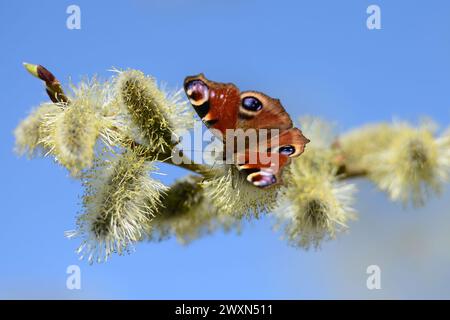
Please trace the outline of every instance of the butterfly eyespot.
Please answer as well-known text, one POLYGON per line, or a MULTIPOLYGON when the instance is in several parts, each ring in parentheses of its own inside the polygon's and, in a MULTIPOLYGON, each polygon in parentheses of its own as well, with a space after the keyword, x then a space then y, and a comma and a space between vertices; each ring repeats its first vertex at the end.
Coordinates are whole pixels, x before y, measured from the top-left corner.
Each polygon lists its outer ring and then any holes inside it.
POLYGON ((279 148, 278 152, 281 154, 289 156, 295 153, 296 151, 295 147, 294 147, 290 145, 286 145, 279 148))
POLYGON ((250 174, 247 176, 247 180, 255 186, 262 188, 268 187, 276 183, 277 181, 276 177, 272 174, 267 172, 261 171, 257 172, 255 172, 250 174))
POLYGON ((199 106, 203 104, 209 100, 209 89, 208 87, 203 81, 199 80, 193 80, 185 84, 185 91, 191 103, 195 106, 199 106))
POLYGON ((263 106, 262 105, 262 104, 257 98, 253 97, 245 97, 242 101, 242 107, 247 110, 250 111, 255 112, 261 110, 263 106))

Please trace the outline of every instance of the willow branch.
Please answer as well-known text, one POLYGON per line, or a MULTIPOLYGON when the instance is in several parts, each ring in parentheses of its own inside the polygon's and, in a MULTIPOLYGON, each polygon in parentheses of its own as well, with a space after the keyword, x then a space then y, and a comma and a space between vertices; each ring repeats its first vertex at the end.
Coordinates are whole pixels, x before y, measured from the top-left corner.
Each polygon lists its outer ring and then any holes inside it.
MULTIPOLYGON (((27 63, 22 63, 28 72, 45 83, 47 93, 52 102, 57 103, 65 103, 66 105, 70 105, 70 100, 65 93, 59 80, 51 72, 41 65, 35 65, 27 63)), ((175 163, 170 152, 159 154, 157 161, 171 164, 188 170, 206 177, 212 176, 214 171, 211 166, 195 163, 190 159, 183 155, 180 163, 175 163)), ((130 138, 131 141, 130 148, 135 148, 142 145, 130 138)))
POLYGON ((339 166, 337 171, 336 174, 339 178, 341 180, 351 179, 356 178, 366 177, 368 173, 368 171, 364 169, 355 169, 349 168, 344 164, 340 166, 339 166))
MULTIPOLYGON (((59 80, 48 70, 44 66, 24 63, 24 66, 28 72, 45 83, 46 91, 52 102, 57 103, 63 103, 70 106, 70 100, 65 93, 59 80)), ((157 160, 159 162, 166 163, 183 168, 192 172, 198 174, 207 178, 215 176, 216 170, 212 166, 196 163, 186 156, 182 154, 180 161, 174 162, 174 158, 171 156, 173 151, 177 152, 180 150, 175 149, 159 154, 157 160)), ((342 180, 367 176, 367 171, 363 169, 353 169, 348 167, 345 162, 343 157, 336 159, 338 168, 337 172, 337 176, 342 180)), ((142 145, 130 138, 127 138, 130 140, 129 147, 134 148, 142 145)), ((153 159, 153 155, 149 153, 148 157, 153 159)), ((172 148, 176 148, 175 144, 172 148)))

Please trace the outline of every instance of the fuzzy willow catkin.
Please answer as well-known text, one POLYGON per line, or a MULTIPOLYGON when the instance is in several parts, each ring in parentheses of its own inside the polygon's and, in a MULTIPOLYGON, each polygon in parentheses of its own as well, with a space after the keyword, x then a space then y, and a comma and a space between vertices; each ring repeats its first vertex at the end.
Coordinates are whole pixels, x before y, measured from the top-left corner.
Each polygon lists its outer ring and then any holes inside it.
POLYGON ((372 125, 361 128, 342 136, 340 145, 343 152, 343 156, 347 166, 353 168, 364 169, 367 173, 368 178, 374 181, 380 189, 387 192, 392 200, 407 203, 411 203, 416 206, 423 205, 427 197, 434 193, 439 193, 443 185, 448 179, 450 170, 449 143, 448 133, 444 133, 441 137, 437 137, 435 132, 430 125, 422 125, 416 128, 406 123, 395 123, 393 124, 384 124, 372 125))
POLYGON ((131 248, 133 244, 145 237, 146 229, 158 213, 157 209, 161 206, 161 194, 167 189, 160 182, 150 177, 149 173, 155 170, 152 164, 142 155, 143 151, 138 148, 134 150, 127 150, 122 154, 113 158, 100 161, 86 174, 84 179, 85 193, 83 199, 84 212, 78 219, 78 229, 74 232, 70 233, 69 236, 82 236, 84 240, 78 251, 88 255, 88 261, 104 261, 114 252, 121 254, 131 248))
POLYGON ((16 141, 15 150, 19 155, 26 155, 30 158, 34 156, 45 154, 47 151, 42 142, 43 132, 42 133, 44 119, 47 117, 52 117, 62 112, 61 106, 53 103, 44 103, 38 107, 38 108, 31 112, 29 116, 18 125, 14 132, 16 141))
POLYGON ((433 193, 438 193, 441 191, 443 182, 447 179, 450 165, 450 157, 448 157, 448 145, 444 139, 436 139, 432 132, 424 127, 414 128, 406 124, 399 124, 395 126, 396 133, 392 138, 391 143, 383 150, 373 156, 368 164, 369 172, 369 178, 376 182, 381 190, 387 191, 392 200, 400 200, 405 203, 410 202, 417 206, 424 204, 426 197, 433 193))
POLYGON ((224 214, 238 218, 258 218, 260 214, 270 212, 276 202, 277 194, 279 187, 277 186, 267 189, 261 189, 249 184, 245 177, 240 174, 235 166, 229 165, 224 165, 216 176, 203 182, 202 184, 205 195, 224 214))
POLYGON ((177 132, 192 126, 194 119, 191 111, 189 111, 186 101, 180 100, 180 92, 169 94, 159 88, 153 78, 146 76, 140 71, 132 70, 119 73, 117 80, 116 89, 123 105, 130 117, 131 130, 134 138, 140 143, 145 144, 153 153, 166 153, 171 150, 172 146, 177 143, 177 132))
POLYGON ((235 229, 239 230, 239 220, 223 212, 217 207, 212 204, 210 200, 205 194, 201 183, 203 179, 199 176, 190 176, 177 180, 162 197, 161 201, 163 205, 159 211, 160 213, 155 219, 151 226, 152 230, 149 232, 151 240, 159 240, 167 238, 173 235, 177 238, 180 243, 187 244, 205 234, 208 234, 220 228, 226 230, 235 229))
POLYGON ((75 100, 69 107, 65 107, 63 111, 59 113, 48 115, 44 121, 43 128, 43 145, 54 155, 58 162, 68 169, 73 176, 78 176, 84 168, 88 168, 92 165, 94 158, 94 147, 100 132, 101 125, 91 105, 79 103, 75 100))
POLYGON ((355 218, 355 212, 352 207, 353 197, 356 190, 355 185, 337 180, 336 169, 331 162, 332 157, 329 150, 309 148, 302 156, 294 160, 287 174, 289 178, 285 187, 281 189, 278 206, 275 210, 275 215, 278 219, 278 227, 283 226, 285 235, 291 245, 303 247, 307 249, 311 247, 319 247, 323 240, 333 239, 339 233, 347 229, 347 221, 355 218))

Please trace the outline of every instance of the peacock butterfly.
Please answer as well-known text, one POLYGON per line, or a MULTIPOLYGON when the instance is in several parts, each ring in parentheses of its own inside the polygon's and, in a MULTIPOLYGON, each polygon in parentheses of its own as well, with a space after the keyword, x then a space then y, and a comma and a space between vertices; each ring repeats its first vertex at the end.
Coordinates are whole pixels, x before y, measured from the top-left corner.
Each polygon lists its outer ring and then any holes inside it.
POLYGON ((283 107, 278 99, 274 99, 263 93, 255 91, 249 91, 241 92, 233 83, 221 83, 208 80, 202 73, 198 75, 186 77, 184 84, 184 90, 193 107, 206 126, 224 141, 224 157, 232 156, 232 162, 242 174, 246 174, 246 179, 256 187, 265 188, 281 183, 281 174, 284 167, 290 163, 291 158, 297 157, 303 153, 305 146, 309 141, 298 128, 294 128, 290 117, 283 107), (245 138, 252 137, 251 132, 256 136, 257 142, 252 144, 245 138), (236 141, 245 141, 241 145, 236 141))

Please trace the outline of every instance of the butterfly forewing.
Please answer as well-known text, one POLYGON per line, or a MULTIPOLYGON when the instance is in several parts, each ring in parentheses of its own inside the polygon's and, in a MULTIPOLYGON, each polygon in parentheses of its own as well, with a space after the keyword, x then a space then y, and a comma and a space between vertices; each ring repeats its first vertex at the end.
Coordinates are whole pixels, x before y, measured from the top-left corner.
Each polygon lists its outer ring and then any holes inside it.
POLYGON ((211 81, 205 78, 203 74, 198 74, 200 75, 187 77, 184 82, 184 87, 187 95, 196 112, 208 128, 218 130, 224 138, 226 135, 226 129, 235 129, 237 120, 237 112, 240 102, 240 93, 238 88, 234 85, 230 83, 220 83, 211 81))
POLYGON ((239 108, 237 127, 245 129, 278 129, 281 131, 291 128, 293 125, 290 117, 281 104, 280 100, 272 98, 262 93, 255 91, 245 91, 247 92, 242 92, 240 97, 241 101, 239 108), (247 103, 248 100, 252 103, 247 103), (255 108, 255 105, 260 107, 255 108))

